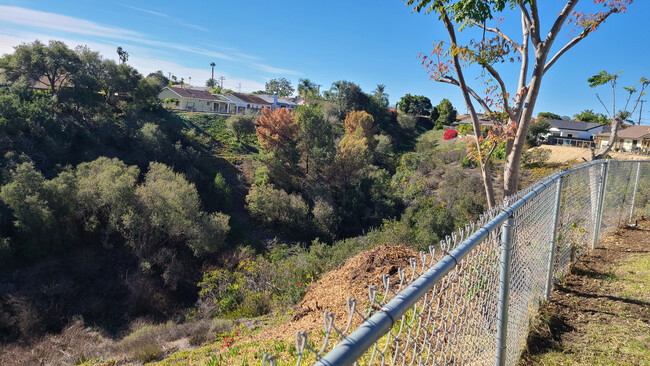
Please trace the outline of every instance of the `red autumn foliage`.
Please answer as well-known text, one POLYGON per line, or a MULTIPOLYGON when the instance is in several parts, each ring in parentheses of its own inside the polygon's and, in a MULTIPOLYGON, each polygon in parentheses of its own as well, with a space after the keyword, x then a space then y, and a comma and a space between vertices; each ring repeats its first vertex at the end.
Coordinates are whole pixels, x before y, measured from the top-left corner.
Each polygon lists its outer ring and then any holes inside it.
POLYGON ((448 129, 444 132, 443 139, 446 140, 450 140, 456 138, 458 134, 456 130, 454 129, 448 129))
POLYGON ((299 127, 297 122, 289 110, 284 108, 279 108, 273 110, 266 108, 262 110, 262 115, 257 120, 259 125, 256 128, 259 144, 270 150, 276 150, 284 148, 289 142, 295 139, 299 127))

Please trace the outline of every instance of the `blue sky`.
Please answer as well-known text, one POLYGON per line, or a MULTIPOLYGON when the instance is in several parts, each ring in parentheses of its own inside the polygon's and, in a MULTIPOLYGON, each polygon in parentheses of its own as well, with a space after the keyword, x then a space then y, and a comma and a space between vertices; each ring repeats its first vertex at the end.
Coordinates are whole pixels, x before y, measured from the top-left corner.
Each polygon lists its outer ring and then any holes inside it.
MULTIPOLYGON (((380 83, 385 84, 392 104, 406 93, 427 95, 435 105, 443 98, 449 98, 461 114, 466 112, 458 88, 429 80, 416 55, 430 52, 432 42, 449 39, 434 15, 414 14, 400 0, 294 1, 163 1, 143 0, 138 2, 98 0, 17 1, 0 0, 0 54, 9 53, 16 44, 35 40, 61 39, 71 46, 86 44, 109 58, 116 58, 115 48, 120 45, 130 53, 129 63, 145 74, 160 69, 201 86, 210 75, 209 62, 216 62, 215 77, 225 76, 224 86, 246 92, 261 89, 269 78, 287 77, 296 86, 299 78, 308 78, 327 89, 335 80, 349 80, 357 83, 369 93, 380 83)), ((545 76, 536 111, 549 111, 570 116, 584 109, 605 112, 594 95, 598 91, 610 108, 610 91, 605 87, 595 90, 588 87, 585 79, 603 69, 613 72, 623 71, 620 85, 630 85, 644 75, 649 77, 650 49, 647 45, 647 16, 650 12, 648 1, 635 1, 624 15, 614 15, 598 30, 571 50, 545 76)), ((542 1, 541 17, 545 33, 564 1, 542 1)), ((518 14, 507 12, 501 27, 518 41, 521 37, 518 14)), ((512 90, 518 74, 518 68, 506 64, 497 66, 512 90)), ((583 0, 578 5, 577 10, 594 10, 593 0, 583 0)), ((556 49, 569 40, 566 27, 555 43, 556 49)), ((650 102, 643 110, 642 123, 650 125, 650 102)), ((478 90, 478 70, 472 70, 470 78, 478 90)), ((618 89, 618 99, 623 99, 622 89, 618 89)), ((638 109, 633 118, 638 120, 638 109)))

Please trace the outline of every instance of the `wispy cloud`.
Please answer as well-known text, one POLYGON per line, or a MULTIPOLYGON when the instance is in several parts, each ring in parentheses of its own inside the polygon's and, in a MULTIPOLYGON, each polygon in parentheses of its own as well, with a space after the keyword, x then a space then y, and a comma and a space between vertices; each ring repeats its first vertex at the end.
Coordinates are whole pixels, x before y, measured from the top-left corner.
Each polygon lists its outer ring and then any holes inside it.
POLYGON ((103 37, 110 35, 115 38, 134 38, 143 37, 140 33, 122 28, 106 26, 82 19, 57 14, 38 11, 12 6, 4 6, 0 5, 0 22, 5 22, 41 28, 94 36, 99 36, 103 37))
POLYGON ((151 10, 141 8, 122 4, 122 6, 123 6, 130 9, 149 14, 154 15, 160 17, 166 18, 170 18, 170 16, 166 14, 151 10))
MULTIPOLYGON (((112 54, 116 45, 127 46, 131 49, 141 48, 150 54, 178 56, 178 51, 206 56, 215 59, 237 62, 263 72, 278 75, 301 75, 299 71, 275 67, 262 62, 259 57, 246 54, 237 49, 210 44, 204 45, 181 44, 153 39, 153 37, 127 29, 105 25, 82 19, 59 14, 43 12, 19 7, 0 5, 0 33, 5 34, 5 38, 16 34, 20 31, 7 24, 16 24, 26 26, 33 29, 46 30, 50 32, 35 37, 24 39, 28 42, 38 38, 44 41, 54 38, 60 38, 54 31, 76 34, 80 36, 76 42, 82 44, 88 44, 87 40, 92 40, 102 39, 98 43, 112 47, 112 54)), ((127 6, 137 11, 148 13, 161 18, 168 17, 164 14, 146 9, 127 6)), ((3 43, 0 48, 5 53, 11 52, 11 49, 6 49, 19 43, 3 43)), ((207 30, 199 26, 184 24, 197 29, 207 30)))
POLYGON ((204 27, 194 24, 188 23, 179 19, 175 17, 171 17, 170 15, 155 11, 147 9, 137 7, 129 5, 122 4, 122 6, 134 10, 152 15, 162 18, 166 19, 170 19, 176 24, 189 28, 206 32, 209 30, 204 27))
POLYGON ((302 74, 299 72, 294 70, 279 68, 264 64, 260 63, 252 63, 252 66, 259 70, 270 73, 277 74, 299 75, 302 74))

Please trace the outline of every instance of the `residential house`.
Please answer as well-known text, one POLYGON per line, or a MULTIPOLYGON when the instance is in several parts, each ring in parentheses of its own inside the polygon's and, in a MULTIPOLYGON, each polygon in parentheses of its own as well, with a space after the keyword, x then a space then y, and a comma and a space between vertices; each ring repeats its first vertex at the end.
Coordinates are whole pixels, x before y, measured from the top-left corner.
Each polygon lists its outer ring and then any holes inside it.
POLYGON ((272 95, 260 94, 261 95, 256 95, 271 104, 271 109, 282 108, 286 108, 292 110, 298 106, 300 101, 299 97, 280 97, 276 94, 272 95))
POLYGON ((248 111, 248 107, 250 103, 248 103, 239 98, 232 94, 229 93, 224 95, 223 96, 228 99, 231 103, 230 113, 235 114, 246 114, 248 111))
POLYGON ((559 120, 547 119, 546 121, 551 125, 549 133, 549 137, 557 137, 590 140, 592 140, 594 136, 603 131, 604 125, 596 123, 592 123, 567 120, 559 120))
POLYGON ((232 102, 224 96, 213 94, 205 90, 199 89, 191 89, 172 86, 166 86, 159 94, 159 99, 164 100, 169 99, 178 101, 178 103, 166 103, 165 106, 172 109, 200 112, 207 112, 230 113, 230 109, 232 102))
MULTIPOLYGON (((618 131, 616 139, 614 143, 613 149, 626 152, 637 152, 646 153, 650 152, 650 126, 631 126, 618 131)), ((608 146, 611 131, 607 131, 601 133, 597 136, 602 147, 603 146, 608 146)))
POLYGON ((240 106, 246 105, 245 108, 245 113, 259 113, 264 108, 271 108, 272 105, 265 100, 256 95, 240 93, 232 93, 227 95, 228 97, 232 96, 239 101, 243 102, 240 106))
MULTIPOLYGON (((477 117, 479 118, 479 122, 480 126, 485 127, 492 128, 500 124, 499 123, 489 118, 483 114, 477 113, 477 117)), ((457 115, 457 125, 468 124, 472 125, 471 115, 467 114, 462 115, 457 115)), ((453 127, 456 124, 452 124, 453 127)))

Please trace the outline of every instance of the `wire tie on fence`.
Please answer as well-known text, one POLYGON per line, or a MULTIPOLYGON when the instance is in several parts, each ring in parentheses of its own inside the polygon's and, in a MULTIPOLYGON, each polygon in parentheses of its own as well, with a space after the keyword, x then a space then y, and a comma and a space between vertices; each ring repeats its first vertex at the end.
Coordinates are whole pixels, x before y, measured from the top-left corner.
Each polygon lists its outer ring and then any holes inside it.
POLYGON ((457 267, 458 266, 458 262, 454 255, 453 255, 449 252, 445 250, 443 250, 443 254, 446 255, 450 256, 454 261, 455 262, 455 266, 453 267, 457 267))

